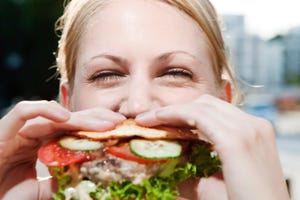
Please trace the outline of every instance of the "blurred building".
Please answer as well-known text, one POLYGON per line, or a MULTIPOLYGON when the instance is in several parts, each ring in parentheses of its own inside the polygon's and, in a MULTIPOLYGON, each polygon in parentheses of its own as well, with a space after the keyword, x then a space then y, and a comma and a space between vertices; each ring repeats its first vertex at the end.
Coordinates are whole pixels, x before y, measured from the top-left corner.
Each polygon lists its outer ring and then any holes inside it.
POLYGON ((262 61, 262 65, 265 66, 266 70, 265 74, 269 74, 266 80, 265 84, 269 86, 274 86, 278 88, 285 84, 285 58, 285 49, 283 41, 283 37, 279 35, 273 38, 266 42, 264 42, 265 46, 264 47, 264 52, 265 58, 263 55, 262 61))
POLYGON ((256 35, 252 35, 248 34, 245 30, 245 19, 243 15, 224 15, 225 23, 225 41, 228 47, 231 60, 231 64, 233 65, 238 76, 243 82, 252 85, 265 84, 267 79, 266 74, 267 68, 264 64, 267 59, 265 54, 267 46, 263 40, 256 35))
POLYGON ((284 36, 284 44, 286 55, 285 53, 286 58, 285 61, 286 71, 286 75, 291 82, 299 80, 300 74, 300 27, 296 27, 292 29, 284 36))
POLYGON ((234 67, 237 72, 242 71, 243 71, 243 73, 239 73, 239 76, 244 79, 246 77, 250 77, 251 71, 251 69, 247 69, 244 64, 247 58, 245 55, 245 39, 246 35, 245 30, 245 23, 244 16, 242 15, 228 15, 224 16, 225 27, 224 31, 225 35, 225 42, 226 42, 229 55, 231 61, 231 65, 234 67), (242 69, 239 68, 244 68, 242 69))
POLYGON ((278 88, 287 84, 300 83, 300 27, 290 30, 287 34, 275 36, 274 38, 267 40, 262 39, 257 35, 252 35, 245 31, 245 20, 243 15, 224 15, 225 25, 225 40, 230 50, 230 56, 232 60, 232 64, 235 68, 238 75, 242 82, 251 85, 261 85, 268 89, 278 88))
POLYGON ((299 124, 300 108, 300 27, 293 28, 284 35, 278 35, 268 40, 260 38, 258 35, 249 34, 245 29, 245 20, 243 15, 224 15, 225 27, 224 31, 226 44, 230 52, 231 59, 237 75, 240 80, 240 87, 245 95, 243 108, 248 112, 265 118, 278 125, 280 134, 300 134, 300 126, 295 127, 293 119, 299 124), (290 113, 296 111, 296 115, 290 113), (286 128, 290 126, 292 130, 286 128))
POLYGON ((269 40, 265 40, 256 35, 249 35, 245 29, 245 24, 243 15, 224 15, 225 25, 225 38, 237 75, 241 79, 240 85, 245 94, 244 103, 242 107, 246 112, 262 117, 273 123, 277 136, 277 143, 283 170, 288 183, 291 200, 300 200, 300 167, 300 123, 300 91, 299 87, 300 83, 300 27, 291 30, 283 35, 278 35, 269 40))

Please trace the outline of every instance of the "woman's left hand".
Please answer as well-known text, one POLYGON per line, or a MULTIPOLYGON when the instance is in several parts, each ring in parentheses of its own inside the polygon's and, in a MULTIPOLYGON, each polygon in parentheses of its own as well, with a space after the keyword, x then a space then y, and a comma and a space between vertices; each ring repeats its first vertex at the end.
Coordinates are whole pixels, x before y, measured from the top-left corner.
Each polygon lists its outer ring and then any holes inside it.
POLYGON ((149 126, 162 125, 187 126, 198 129, 213 145, 219 156, 222 163, 222 176, 213 176, 205 179, 201 179, 198 190, 198 199, 220 199, 220 197, 239 200, 242 199, 259 199, 264 200, 268 199, 277 200, 282 200, 289 199, 287 190, 276 146, 275 135, 272 125, 266 120, 251 115, 244 112, 235 106, 210 95, 203 95, 193 102, 179 105, 173 105, 162 107, 140 115, 136 117, 136 121, 142 125, 149 126))

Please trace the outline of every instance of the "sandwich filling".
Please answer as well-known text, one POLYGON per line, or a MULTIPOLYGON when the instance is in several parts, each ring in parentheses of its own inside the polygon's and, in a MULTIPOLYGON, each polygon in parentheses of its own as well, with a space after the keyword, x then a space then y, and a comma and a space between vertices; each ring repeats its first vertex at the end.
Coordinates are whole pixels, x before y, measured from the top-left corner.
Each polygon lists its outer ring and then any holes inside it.
POLYGON ((179 194, 177 185, 187 179, 205 177, 212 175, 222 167, 218 157, 209 144, 200 140, 178 138, 174 139, 170 138, 145 138, 131 133, 131 137, 127 137, 102 139, 89 139, 76 136, 66 136, 47 143, 41 147, 38 153, 38 157, 43 163, 49 167, 49 171, 58 182, 58 192, 52 195, 55 200, 71 200, 84 199, 89 200, 104 199, 108 200, 119 199, 149 199, 154 200, 158 199, 167 200, 175 199, 179 194))

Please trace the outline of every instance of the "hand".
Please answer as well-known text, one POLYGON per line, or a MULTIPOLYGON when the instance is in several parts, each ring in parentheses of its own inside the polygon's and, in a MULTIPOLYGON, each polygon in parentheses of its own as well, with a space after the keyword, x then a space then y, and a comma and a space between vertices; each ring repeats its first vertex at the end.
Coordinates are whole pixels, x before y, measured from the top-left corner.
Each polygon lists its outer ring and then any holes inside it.
POLYGON ((195 128, 201 131, 208 140, 212 143, 220 158, 222 163, 223 178, 217 180, 215 176, 200 180, 198 195, 198 199, 220 199, 215 195, 237 200, 244 199, 259 199, 263 200, 268 199, 277 200, 282 200, 289 199, 284 178, 279 160, 275 142, 275 136, 274 131, 270 123, 263 119, 248 114, 231 104, 209 95, 203 95, 198 99, 190 103, 179 105, 173 105, 157 109, 140 115, 136 117, 136 121, 142 125, 149 126, 153 126, 161 124, 180 126, 187 126, 195 128))
POLYGON ((19 103, 8 113, 0 121, 0 128, 1 132, 0 137, 0 199, 49 199, 51 195, 53 183, 51 179, 41 182, 37 181, 35 167, 37 156, 37 151, 43 140, 49 139, 56 136, 66 130, 105 130, 113 128, 116 124, 124 120, 125 117, 106 109, 98 108, 75 112, 70 112, 54 101, 40 101, 30 102, 24 101, 19 103))

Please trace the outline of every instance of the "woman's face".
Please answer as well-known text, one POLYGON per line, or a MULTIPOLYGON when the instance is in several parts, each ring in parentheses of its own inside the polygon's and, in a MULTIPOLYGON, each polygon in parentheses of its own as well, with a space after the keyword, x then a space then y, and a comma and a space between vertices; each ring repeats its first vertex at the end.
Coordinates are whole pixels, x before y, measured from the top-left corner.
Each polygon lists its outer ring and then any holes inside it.
POLYGON ((212 64, 203 32, 192 19, 177 9, 163 2, 151 0, 144 1, 138 0, 114 0, 90 19, 79 43, 73 91, 68 91, 67 87, 62 87, 62 95, 64 104, 72 110, 78 110, 101 106, 123 114, 128 117, 135 117, 136 115, 155 108, 167 105, 190 102, 205 93, 218 96, 218 87, 215 82, 212 64))

